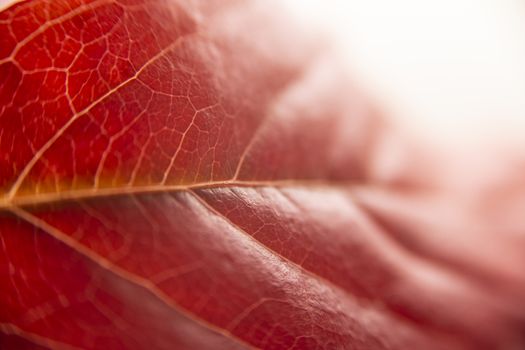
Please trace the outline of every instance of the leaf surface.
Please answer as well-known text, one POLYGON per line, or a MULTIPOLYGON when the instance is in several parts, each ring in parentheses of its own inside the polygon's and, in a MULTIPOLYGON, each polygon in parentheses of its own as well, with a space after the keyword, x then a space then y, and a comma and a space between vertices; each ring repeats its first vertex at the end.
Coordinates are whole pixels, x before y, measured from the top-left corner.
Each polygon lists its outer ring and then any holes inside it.
MULTIPOLYGON (((413 197, 378 180, 375 161, 385 149, 381 143, 390 131, 368 99, 348 82, 326 48, 307 37, 277 5, 263 1, 87 0, 53 1, 35 0, 18 3, 0 12, 0 346, 7 349, 245 349, 458 349, 505 348, 522 344, 524 278, 508 267, 525 260, 515 245, 486 233, 482 238, 487 244, 474 253, 462 254, 477 239, 474 234, 446 243, 435 238, 447 230, 426 220, 428 212, 447 213, 437 204, 417 194, 413 197)), ((459 222, 472 223, 464 214, 459 222)))

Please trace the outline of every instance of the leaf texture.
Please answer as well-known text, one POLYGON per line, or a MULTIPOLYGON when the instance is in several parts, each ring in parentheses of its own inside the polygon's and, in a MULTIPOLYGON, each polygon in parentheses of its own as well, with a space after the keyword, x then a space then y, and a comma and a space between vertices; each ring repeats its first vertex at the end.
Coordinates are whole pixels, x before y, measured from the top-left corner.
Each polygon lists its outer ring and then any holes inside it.
POLYGON ((525 277, 512 267, 525 262, 520 245, 474 228, 477 219, 458 209, 460 220, 452 216, 453 227, 437 224, 428 217, 447 217, 447 205, 379 180, 374 163, 390 130, 367 99, 345 79, 327 48, 312 40, 275 4, 264 1, 86 0, 53 1, 33 0, 15 4, 0 13, 0 347, 8 349, 479 349, 513 349, 523 345, 525 277))

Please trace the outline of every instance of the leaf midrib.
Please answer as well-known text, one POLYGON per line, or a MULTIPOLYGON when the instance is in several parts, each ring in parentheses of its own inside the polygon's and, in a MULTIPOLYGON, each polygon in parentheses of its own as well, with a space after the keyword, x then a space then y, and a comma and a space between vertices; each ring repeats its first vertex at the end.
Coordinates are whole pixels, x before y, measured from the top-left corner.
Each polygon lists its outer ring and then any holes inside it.
POLYGON ((339 181, 323 179, 311 179, 297 180, 293 179, 273 180, 236 180, 232 179, 230 180, 198 182, 199 183, 170 185, 157 184, 140 186, 126 186, 90 188, 62 191, 41 193, 19 194, 13 198, 5 195, 0 198, 0 210, 6 210, 15 207, 20 207, 73 201, 129 195, 142 194, 175 192, 200 189, 211 188, 246 187, 291 187, 314 188, 349 188, 365 186, 364 182, 352 181, 339 181))

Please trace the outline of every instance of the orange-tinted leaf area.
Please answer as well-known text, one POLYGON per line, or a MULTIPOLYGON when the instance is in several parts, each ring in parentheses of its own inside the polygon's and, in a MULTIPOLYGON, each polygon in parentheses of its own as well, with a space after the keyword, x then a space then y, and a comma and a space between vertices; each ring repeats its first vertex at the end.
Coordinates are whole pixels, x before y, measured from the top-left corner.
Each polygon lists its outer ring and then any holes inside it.
POLYGON ((517 349, 524 345, 525 260, 520 242, 490 232, 471 215, 412 191, 408 193, 376 180, 374 163, 387 127, 367 101, 346 79, 318 39, 312 40, 280 10, 278 4, 266 1, 200 0, 33 0, 16 3, 0 14, 0 349, 517 349), (441 221, 462 223, 448 227, 441 221))

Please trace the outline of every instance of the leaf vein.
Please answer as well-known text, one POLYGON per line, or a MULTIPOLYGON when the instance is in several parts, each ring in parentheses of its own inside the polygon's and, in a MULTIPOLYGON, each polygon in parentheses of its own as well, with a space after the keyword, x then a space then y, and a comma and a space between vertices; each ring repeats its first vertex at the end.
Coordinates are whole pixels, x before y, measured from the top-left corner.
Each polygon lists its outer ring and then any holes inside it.
POLYGON ((137 79, 142 72, 155 62, 177 46, 187 36, 197 32, 192 32, 192 33, 180 36, 143 64, 141 68, 136 71, 134 75, 125 80, 104 94, 80 111, 74 113, 72 117, 37 151, 35 153, 31 159, 25 166, 7 194, 7 198, 11 199, 16 195, 23 182, 35 165, 41 158, 46 151, 55 143, 74 122, 83 116, 110 96, 131 82, 137 79))
POLYGON ((168 307, 178 313, 183 315, 188 319, 216 333, 220 334, 253 350, 254 346, 227 330, 209 322, 179 305, 170 297, 152 282, 145 278, 128 271, 105 258, 43 220, 20 208, 14 207, 9 209, 13 214, 37 228, 40 229, 78 253, 113 275, 118 277, 148 291, 151 295, 159 300, 168 307))

